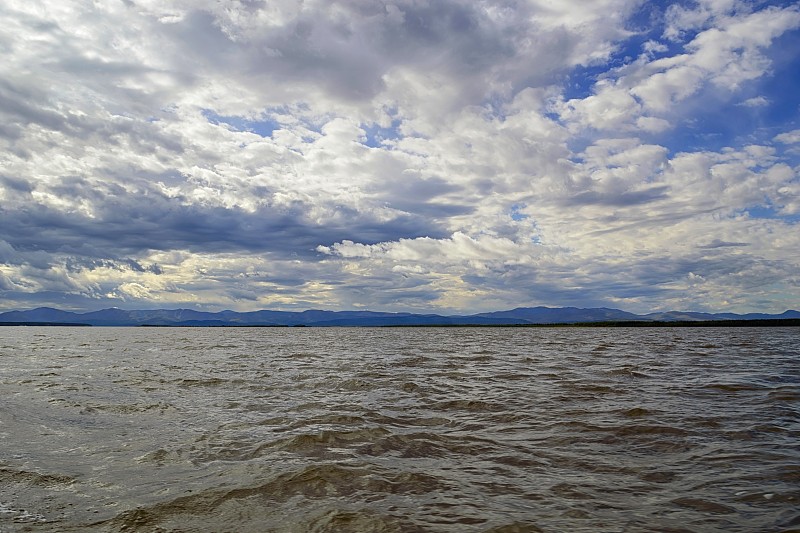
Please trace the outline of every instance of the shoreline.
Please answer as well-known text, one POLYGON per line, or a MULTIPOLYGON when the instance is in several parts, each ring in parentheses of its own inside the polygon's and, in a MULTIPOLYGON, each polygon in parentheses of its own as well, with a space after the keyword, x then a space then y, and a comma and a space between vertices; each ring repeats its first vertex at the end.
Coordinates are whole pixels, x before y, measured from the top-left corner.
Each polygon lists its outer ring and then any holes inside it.
POLYGON ((191 328, 315 328, 348 327, 413 328, 545 328, 574 328, 621 327, 644 328, 705 327, 800 327, 800 319, 792 318, 788 319, 709 320, 693 321, 611 321, 564 323, 539 323, 521 324, 517 323, 503 324, 434 324, 392 324, 372 325, 368 324, 314 325, 299 324, 293 325, 265 324, 155 324, 118 324, 96 325, 83 323, 43 322, 0 322, 0 326, 38 326, 61 327, 112 327, 191 328))

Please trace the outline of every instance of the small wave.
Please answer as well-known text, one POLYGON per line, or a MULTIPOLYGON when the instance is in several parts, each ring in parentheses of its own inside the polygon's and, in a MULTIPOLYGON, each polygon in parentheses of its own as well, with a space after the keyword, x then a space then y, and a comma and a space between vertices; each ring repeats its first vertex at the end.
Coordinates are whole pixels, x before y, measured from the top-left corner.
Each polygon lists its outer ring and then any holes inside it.
POLYGON ((768 393, 768 400, 771 402, 796 402, 800 401, 800 390, 796 387, 781 387, 768 393))
POLYGON ((16 470, 8 468, 0 468, 0 480, 4 483, 11 482, 31 484, 46 487, 50 487, 70 485, 76 482, 76 479, 65 475, 44 474, 22 470, 16 470))
POLYGON ((222 386, 231 383, 232 381, 227 379, 217 378, 195 379, 185 378, 179 380, 178 385, 185 387, 211 387, 222 386))
POLYGON ((483 533, 542 533, 544 530, 531 523, 521 522, 517 521, 488 529, 483 533))
POLYGON ((640 474, 640 478, 645 481, 653 483, 670 483, 674 481, 678 476, 675 472, 663 471, 653 471, 651 472, 647 472, 640 474))
POLYGON ((622 416, 630 418, 638 418, 642 417, 651 416, 653 412, 645 408, 640 407, 636 407, 619 412, 622 416))
MULTIPOLYGON (((9 520, 14 523, 21 524, 43 524, 49 522, 44 515, 37 513, 33 513, 25 509, 12 506, 6 503, 0 502, 0 525, 5 521, 9 520)), ((4 531, 2 528, 0 531, 4 531)))
POLYGON ((392 455, 396 454, 403 458, 442 457, 450 454, 459 455, 464 454, 471 456, 490 453, 496 449, 496 443, 483 439, 472 437, 451 436, 427 432, 417 432, 408 434, 392 435, 361 447, 357 450, 363 454, 373 456, 392 455))
MULTIPOLYGON (((0 493, 4 497, 20 493, 26 496, 30 493, 36 493, 37 489, 48 492, 66 489, 73 486, 78 480, 70 476, 55 474, 48 474, 5 467, 0 467, 0 493)), ((29 498, 16 496, 15 500, 23 501, 23 506, 13 504, 6 501, 0 501, 0 531, 6 531, 3 523, 23 524, 27 525, 42 524, 49 522, 45 514, 30 509, 29 505, 34 505, 29 498)))
POLYGON ((197 440, 193 452, 193 458, 195 462, 206 463, 217 461, 247 461, 281 452, 328 459, 351 456, 354 450, 366 443, 372 443, 390 434, 388 430, 381 428, 360 428, 351 430, 327 429, 293 435, 263 442, 243 438, 238 432, 231 436, 221 435, 204 436, 197 440))
POLYGON ((416 416, 412 415, 404 416, 391 416, 375 411, 371 411, 364 414, 369 422, 384 427, 390 427, 408 429, 423 427, 451 427, 455 425, 451 419, 438 416, 416 416))
POLYGON ((152 404, 120 404, 98 405, 93 405, 85 407, 81 412, 84 413, 89 413, 97 411, 119 414, 128 414, 141 413, 149 411, 157 411, 162 412, 176 409, 172 405, 164 403, 156 403, 152 404))
POLYGON ((644 424, 635 424, 633 425, 620 426, 613 429, 614 434, 621 436, 650 435, 660 435, 681 436, 685 436, 689 435, 689 431, 679 427, 664 425, 658 425, 652 424, 648 425, 644 424))
POLYGON ((581 490, 575 485, 567 483, 559 483, 550 488, 550 491, 562 498, 573 500, 588 500, 593 498, 593 496, 581 490))
POLYGON ((651 376, 646 373, 641 371, 635 366, 622 366, 624 367, 615 368, 605 372, 607 375, 615 377, 621 377, 644 378, 650 378, 651 376))
POLYGON ((704 386, 704 388, 726 392, 734 392, 732 393, 741 392, 766 390, 766 387, 760 385, 744 383, 712 383, 704 386))
POLYGON ((800 491, 771 492, 758 491, 738 496, 737 501, 744 502, 750 504, 787 504, 796 506, 800 504, 800 491))
POLYGON ((412 392, 417 392, 421 390, 422 388, 421 386, 414 382, 408 381, 410 382, 405 382, 399 387, 402 391, 411 393, 412 392))
POLYGON ((515 455, 505 454, 491 457, 492 461, 504 465, 510 466, 516 468, 524 468, 528 469, 533 468, 542 468, 548 466, 549 463, 540 459, 516 454, 515 455))
POLYGON ((792 483, 800 485, 800 465, 796 464, 785 464, 784 466, 783 464, 775 477, 780 481, 787 483, 792 483))
POLYGON ((493 362, 496 356, 493 352, 489 352, 493 354, 491 355, 475 354, 468 357, 465 360, 469 362, 478 363, 488 363, 493 362))
MULTIPOLYGON (((309 426, 334 425, 348 426, 353 425, 357 426, 366 423, 363 417, 354 415, 337 413, 329 413, 299 420, 277 430, 279 431, 289 431, 309 426)), ((273 423, 284 419, 270 419, 273 423)))
POLYGON ((367 428, 348 431, 326 430, 316 433, 310 433, 293 436, 285 439, 281 439, 261 446, 256 450, 259 454, 268 449, 273 449, 304 453, 315 452, 323 455, 333 449, 346 448, 364 442, 371 442, 391 434, 388 430, 381 428, 367 428))
POLYGON ((425 366, 427 364, 434 362, 432 358, 421 355, 406 357, 395 363, 396 366, 403 367, 409 367, 413 368, 425 366))
POLYGON ((420 473, 404 473, 400 475, 381 475, 362 467, 348 467, 336 464, 323 464, 304 467, 297 471, 282 474, 262 484, 228 490, 210 489, 150 506, 127 510, 109 520, 92 525, 105 531, 229 531, 232 523, 239 532, 283 531, 334 532, 342 531, 407 532, 421 532, 426 530, 401 518, 371 509, 363 509, 357 504, 347 504, 348 500, 359 502, 358 494, 408 494, 435 493, 446 488, 436 477, 420 473), (325 504, 320 511, 318 502, 326 502, 339 501, 335 508, 325 504), (280 504, 292 502, 288 509, 280 504), (302 513, 297 512, 297 505, 304 509, 302 513))
POLYGON ((422 532, 421 528, 408 529, 408 524, 404 524, 396 518, 376 513, 356 510, 345 510, 333 509, 325 512, 319 516, 312 518, 309 522, 306 530, 310 533, 335 533, 345 531, 361 532, 388 533, 422 532))
POLYGON ((506 409, 506 405, 480 400, 450 400, 448 401, 443 401, 432 405, 432 409, 440 411, 448 411, 453 410, 475 412, 490 412, 503 411, 506 409))
POLYGON ((173 463, 181 461, 180 455, 175 451, 166 450, 162 448, 157 449, 135 459, 140 463, 150 463, 162 466, 168 463, 173 463))
POLYGON ((626 390, 616 386, 605 385, 590 383, 564 383, 563 385, 567 390, 579 393, 595 395, 600 394, 623 394, 627 392, 626 390))
POLYGON ((682 497, 672 500, 672 503, 681 507, 688 508, 700 512, 716 514, 732 514, 737 511, 733 508, 722 504, 699 498, 682 497))
POLYGON ((370 390, 374 387, 374 381, 365 379, 353 378, 349 379, 341 380, 331 386, 332 390, 353 391, 351 392, 370 390))
POLYGON ((525 380, 531 380, 537 376, 533 373, 519 372, 510 373, 506 372, 496 372, 491 375, 493 381, 502 382, 525 380))

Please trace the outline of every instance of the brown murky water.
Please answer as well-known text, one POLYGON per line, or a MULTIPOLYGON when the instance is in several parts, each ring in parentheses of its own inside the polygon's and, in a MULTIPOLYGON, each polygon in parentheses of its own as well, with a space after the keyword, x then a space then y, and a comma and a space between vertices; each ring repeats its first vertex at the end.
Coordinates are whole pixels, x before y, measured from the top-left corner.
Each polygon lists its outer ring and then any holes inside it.
POLYGON ((402 532, 671 531, 800 531, 800 328, 628 329, 503 328, 303 329, 25 328, 3 327, 0 338, 0 532, 34 531, 285 532, 328 531, 402 532))

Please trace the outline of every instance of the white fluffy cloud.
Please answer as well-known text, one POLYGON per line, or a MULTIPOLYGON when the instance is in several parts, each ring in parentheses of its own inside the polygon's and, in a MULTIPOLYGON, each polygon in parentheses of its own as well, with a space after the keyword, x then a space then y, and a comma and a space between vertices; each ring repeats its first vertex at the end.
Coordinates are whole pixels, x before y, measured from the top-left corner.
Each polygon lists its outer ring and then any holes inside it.
POLYGON ((759 113, 781 103, 775 96, 745 91, 741 88, 771 75, 774 42, 800 28, 797 6, 772 7, 731 0, 708 0, 651 11, 647 29, 639 21, 646 4, 633 0, 490 2, 400 0, 393 2, 119 0, 101 3, 9 0, 2 5, 0 84, 0 294, 5 309, 46 305, 79 308, 104 307, 306 308, 471 311, 530 305, 612 305, 636 311, 670 307, 780 311, 797 295, 796 258, 784 251, 797 248, 798 176, 796 124, 773 125, 768 138, 754 129, 726 146, 679 146, 670 136, 703 126, 692 122, 691 110, 699 106, 759 113))
POLYGON ((774 140, 780 143, 785 144, 796 144, 800 143, 800 129, 791 131, 785 132, 775 136, 774 140))
MULTIPOLYGON (((656 132, 665 130, 678 105, 710 85, 725 90, 721 98, 729 98, 743 83, 764 76, 771 64, 764 52, 777 37, 800 26, 800 10, 795 6, 784 8, 771 8, 740 16, 731 16, 726 13, 735 9, 736 2, 707 2, 696 12, 678 8, 679 19, 687 18, 678 28, 703 27, 713 12, 717 25, 704 29, 685 45, 683 53, 657 58, 644 54, 634 61, 613 71, 595 84, 593 94, 585 98, 568 100, 559 106, 563 119, 573 124, 573 128, 587 127, 605 131, 641 129, 656 132), (698 15, 698 21, 691 18, 692 13, 698 15)), ((682 32, 670 31, 672 37, 682 32)))

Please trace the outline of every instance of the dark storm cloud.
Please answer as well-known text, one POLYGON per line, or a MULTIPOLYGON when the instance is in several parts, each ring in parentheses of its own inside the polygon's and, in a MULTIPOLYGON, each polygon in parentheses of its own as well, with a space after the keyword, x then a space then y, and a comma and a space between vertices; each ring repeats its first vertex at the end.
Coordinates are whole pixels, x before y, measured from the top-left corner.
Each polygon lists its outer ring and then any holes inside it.
POLYGON ((316 257, 315 248, 321 243, 332 243, 358 236, 364 242, 382 242, 409 236, 441 236, 444 232, 420 217, 403 215, 389 221, 376 221, 351 209, 339 208, 337 220, 317 225, 308 219, 309 206, 299 203, 288 208, 263 206, 253 212, 232 208, 185 203, 182 198, 171 198, 151 189, 141 189, 135 194, 114 183, 94 184, 80 177, 68 177, 50 190, 63 198, 87 200, 95 208, 92 217, 76 212, 68 212, 30 203, 0 206, 0 237, 18 250, 39 250, 55 253, 86 255, 91 258, 111 258, 116 260, 148 250, 188 250, 210 252, 273 252, 279 255, 316 257))
POLYGON ((32 185, 26 180, 10 176, 0 174, 0 187, 7 193, 28 195, 33 189, 32 185))
POLYGON ((63 132, 66 128, 66 121, 63 115, 45 107, 48 98, 48 94, 35 85, 35 80, 31 79, 27 84, 0 79, 0 114, 6 124, 10 123, 19 126, 25 126, 29 124, 37 124, 51 130, 63 132))
POLYGON ((15 249, 13 245, 6 241, 0 235, 0 264, 19 266, 26 265, 36 269, 45 270, 50 268, 53 263, 53 258, 49 253, 39 250, 35 250, 15 249))

